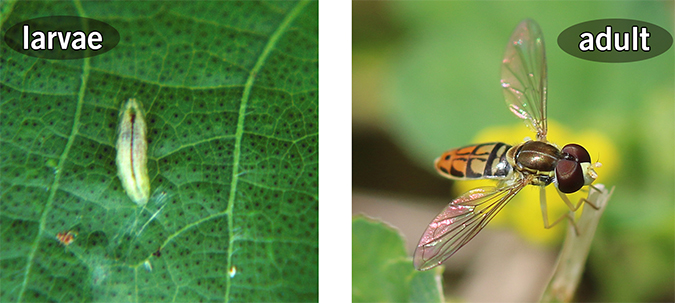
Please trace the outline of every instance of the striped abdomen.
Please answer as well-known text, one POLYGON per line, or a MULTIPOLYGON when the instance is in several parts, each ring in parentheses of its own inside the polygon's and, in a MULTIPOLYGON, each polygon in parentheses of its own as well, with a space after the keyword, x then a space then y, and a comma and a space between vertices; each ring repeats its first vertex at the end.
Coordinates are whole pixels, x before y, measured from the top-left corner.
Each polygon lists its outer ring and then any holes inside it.
POLYGON ((445 153, 435 161, 435 167, 440 174, 448 178, 458 180, 491 178, 492 179, 504 179, 510 176, 513 170, 511 165, 508 163, 506 153, 512 147, 504 143, 496 142, 468 146, 450 150, 445 153))

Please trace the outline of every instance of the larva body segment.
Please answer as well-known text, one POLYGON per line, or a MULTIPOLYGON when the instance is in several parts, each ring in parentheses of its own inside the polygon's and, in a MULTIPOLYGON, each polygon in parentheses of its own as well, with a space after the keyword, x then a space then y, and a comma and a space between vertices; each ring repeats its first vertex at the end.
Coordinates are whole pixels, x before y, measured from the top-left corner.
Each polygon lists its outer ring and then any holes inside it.
POLYGON ((118 176, 127 194, 132 201, 140 206, 144 206, 148 201, 150 190, 150 183, 147 170, 147 129, 142 110, 136 99, 131 98, 124 104, 120 113, 120 120, 118 130, 118 137, 116 147, 117 151, 117 155, 116 159, 118 171, 118 176))

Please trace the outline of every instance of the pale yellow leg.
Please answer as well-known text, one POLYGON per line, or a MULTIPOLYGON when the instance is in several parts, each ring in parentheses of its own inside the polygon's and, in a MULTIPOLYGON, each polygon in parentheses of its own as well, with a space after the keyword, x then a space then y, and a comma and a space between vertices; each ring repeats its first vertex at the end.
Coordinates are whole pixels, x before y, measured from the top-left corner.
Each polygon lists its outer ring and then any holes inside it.
MULTIPOLYGON (((573 213, 580 208, 581 204, 585 202, 596 210, 600 208, 594 204, 590 201, 585 198, 580 198, 576 206, 570 201, 566 194, 563 193, 556 189, 559 195, 568 207, 571 210, 557 219, 551 224, 549 224, 546 197, 545 187, 540 187, 540 204, 542 212, 542 216, 544 221, 544 228, 549 229, 557 224, 566 218, 572 225, 575 231, 576 235, 579 235, 578 229, 575 222, 573 213)), ((592 188, 596 190, 598 189, 591 185, 591 189, 592 188)))
MULTIPOLYGON (((574 206, 569 199, 566 194, 563 193, 558 190, 557 191, 559 195, 566 204, 571 211, 574 212, 579 208, 581 204, 585 202, 586 203, 595 209, 599 209, 599 207, 590 201, 583 197, 579 199, 578 203, 574 206)), ((597 188, 591 186, 593 189, 598 190, 597 188)))

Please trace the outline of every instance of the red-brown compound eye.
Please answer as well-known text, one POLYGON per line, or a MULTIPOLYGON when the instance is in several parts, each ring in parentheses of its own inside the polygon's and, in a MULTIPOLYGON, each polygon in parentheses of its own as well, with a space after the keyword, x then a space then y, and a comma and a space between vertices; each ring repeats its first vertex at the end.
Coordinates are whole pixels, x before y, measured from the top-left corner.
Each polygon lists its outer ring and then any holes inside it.
POLYGON ((578 162, 571 160, 564 159, 559 161, 556 167, 555 171, 557 180, 558 188, 560 191, 567 194, 576 192, 584 186, 584 181, 583 170, 581 166, 578 162))
POLYGON ((564 146, 561 152, 564 159, 571 160, 581 163, 582 162, 592 162, 589 154, 585 148, 577 144, 569 144, 564 146))

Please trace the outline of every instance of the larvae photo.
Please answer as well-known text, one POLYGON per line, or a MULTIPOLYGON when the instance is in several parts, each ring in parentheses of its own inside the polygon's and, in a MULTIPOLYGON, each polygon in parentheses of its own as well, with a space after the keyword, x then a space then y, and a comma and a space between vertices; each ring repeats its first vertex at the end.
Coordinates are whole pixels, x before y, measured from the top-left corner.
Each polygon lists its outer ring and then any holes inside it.
POLYGON ((318 1, 145 1, 101 2, 79 1, 3 1, 0 23, 4 41, 0 43, 0 164, 0 209, 2 274, 0 278, 0 302, 318 302, 318 1), (30 43, 43 49, 38 52, 19 48, 23 28, 30 31, 30 43), (32 33, 43 32, 45 39, 37 39, 32 33))

